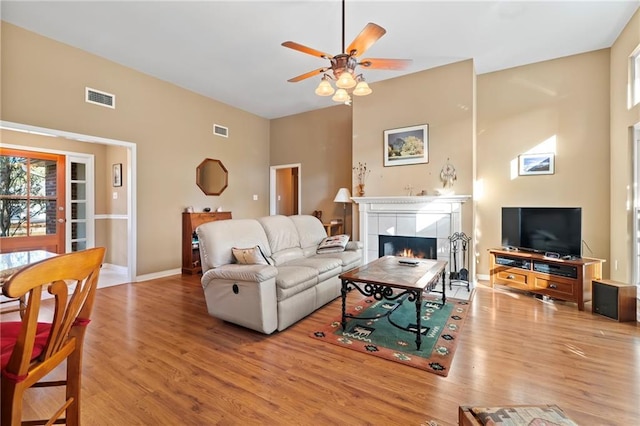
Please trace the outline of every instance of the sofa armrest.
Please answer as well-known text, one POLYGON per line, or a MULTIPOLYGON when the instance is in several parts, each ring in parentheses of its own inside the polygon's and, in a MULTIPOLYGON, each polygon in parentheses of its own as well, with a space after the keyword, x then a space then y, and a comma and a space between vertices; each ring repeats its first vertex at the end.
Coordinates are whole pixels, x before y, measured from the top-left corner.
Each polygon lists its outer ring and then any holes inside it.
POLYGON ((363 248, 363 243, 359 241, 349 241, 346 246, 345 249, 345 251, 355 251, 359 250, 363 248))
POLYGON ((244 281, 249 282, 262 282, 270 279, 276 277, 278 271, 276 267, 270 265, 252 264, 228 264, 206 271, 203 275, 201 281, 203 287, 206 287, 211 281, 216 279, 244 281))

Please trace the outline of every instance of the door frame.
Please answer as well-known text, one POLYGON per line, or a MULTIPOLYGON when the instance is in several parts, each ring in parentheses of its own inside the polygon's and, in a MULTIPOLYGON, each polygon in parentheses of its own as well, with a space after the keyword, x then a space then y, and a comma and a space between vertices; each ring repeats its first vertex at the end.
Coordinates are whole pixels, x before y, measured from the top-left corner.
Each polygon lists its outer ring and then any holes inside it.
MULTIPOLYGON (((640 123, 636 123, 632 129, 632 155, 633 161, 632 165, 633 193, 632 227, 631 250, 632 255, 631 280, 640 290, 640 200, 640 123)), ((616 267, 617 269, 617 260, 616 267)))
POLYGON ((301 168, 301 163, 296 163, 292 164, 287 164, 274 166, 270 166, 270 186, 269 209, 269 215, 276 215, 277 198, 276 183, 276 171, 280 169, 289 169, 296 168, 298 169, 297 188, 297 206, 298 214, 301 214, 301 187, 302 189, 301 181, 301 177, 302 173, 301 168))
MULTIPOLYGON (((137 272, 137 207, 136 202, 137 196, 136 192, 137 186, 137 153, 136 144, 131 142, 59 130, 6 121, 0 121, 0 128, 13 131, 23 132, 46 136, 58 137, 88 143, 94 143, 106 145, 119 146, 127 148, 128 164, 128 168, 125 174, 128 189, 127 204, 128 219, 127 222, 127 231, 128 235, 127 242, 128 255, 127 280, 130 282, 136 282, 137 272)), ((81 153, 49 150, 51 152, 58 152, 67 155, 77 156, 81 153)), ((28 150, 26 146, 6 144, 7 147, 18 147, 23 150, 28 150)), ((32 151, 36 151, 47 152, 47 149, 33 148, 32 151)))

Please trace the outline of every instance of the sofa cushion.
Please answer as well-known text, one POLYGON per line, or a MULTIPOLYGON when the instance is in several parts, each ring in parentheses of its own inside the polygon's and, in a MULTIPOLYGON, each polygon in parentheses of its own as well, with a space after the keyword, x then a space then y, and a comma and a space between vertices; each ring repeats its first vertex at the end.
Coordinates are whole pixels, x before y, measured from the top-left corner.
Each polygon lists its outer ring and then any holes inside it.
POLYGON ((303 251, 307 252, 307 249, 311 248, 311 254, 315 254, 315 251, 318 245, 327 235, 326 230, 320 220, 313 216, 307 215, 295 215, 289 217, 294 224, 299 234, 300 245, 303 251))
POLYGON ((276 277, 276 293, 278 302, 314 286, 318 283, 318 271, 313 268, 302 266, 285 265, 285 266, 278 266, 278 273, 276 277))
MULTIPOLYGON (((301 249, 300 242, 297 230, 292 220, 285 216, 279 215, 263 217, 257 219, 263 228, 268 240, 270 248, 272 253, 277 253, 284 250, 294 248, 301 249)), ((302 252, 300 250, 300 256, 302 256, 302 252)))
POLYGON ((260 246, 256 245, 256 246, 249 248, 232 248, 232 252, 234 257, 239 264, 257 264, 270 265, 271 263, 264 254, 260 246))
POLYGON ((319 281, 323 281, 332 277, 338 275, 342 272, 342 263, 339 258, 321 257, 316 255, 308 258, 297 259, 291 262, 287 263, 287 266, 303 266, 315 269, 318 275, 319 281))
POLYGON ((315 257, 336 259, 341 262, 342 272, 352 269, 360 265, 362 260, 362 254, 361 250, 353 251, 348 250, 336 253, 331 253, 319 254, 315 257))
POLYGON ((327 253, 331 253, 340 252, 344 251, 348 242, 350 237, 348 235, 342 234, 343 235, 338 235, 327 237, 320 242, 316 251, 318 254, 327 253))

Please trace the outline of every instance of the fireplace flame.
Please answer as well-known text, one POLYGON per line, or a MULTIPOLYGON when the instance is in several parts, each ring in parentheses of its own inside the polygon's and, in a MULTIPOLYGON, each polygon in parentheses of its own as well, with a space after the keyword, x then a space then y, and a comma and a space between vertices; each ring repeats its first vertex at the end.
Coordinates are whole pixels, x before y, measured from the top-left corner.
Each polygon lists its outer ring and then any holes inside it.
POLYGON ((415 257, 413 251, 410 249, 405 248, 400 255, 400 256, 405 257, 411 258, 415 257))

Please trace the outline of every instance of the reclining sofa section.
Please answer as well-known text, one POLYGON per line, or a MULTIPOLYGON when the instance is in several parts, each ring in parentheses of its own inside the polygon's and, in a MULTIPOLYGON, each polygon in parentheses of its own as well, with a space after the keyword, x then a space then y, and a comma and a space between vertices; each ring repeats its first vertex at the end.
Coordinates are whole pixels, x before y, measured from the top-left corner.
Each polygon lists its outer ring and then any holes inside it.
POLYGON ((199 239, 203 273, 201 281, 209 315, 267 334, 283 330, 340 295, 340 281, 338 277, 341 273, 361 265, 362 259, 362 245, 358 242, 349 242, 344 251, 317 254, 318 245, 327 237, 325 228, 318 219, 311 215, 285 216, 278 215, 252 219, 234 219, 210 222, 199 226, 196 231, 199 239), (232 253, 234 249, 251 249, 265 255, 257 257, 255 263, 239 263, 232 253))

